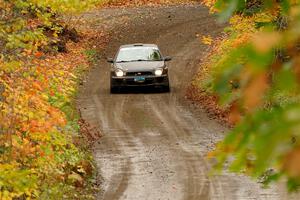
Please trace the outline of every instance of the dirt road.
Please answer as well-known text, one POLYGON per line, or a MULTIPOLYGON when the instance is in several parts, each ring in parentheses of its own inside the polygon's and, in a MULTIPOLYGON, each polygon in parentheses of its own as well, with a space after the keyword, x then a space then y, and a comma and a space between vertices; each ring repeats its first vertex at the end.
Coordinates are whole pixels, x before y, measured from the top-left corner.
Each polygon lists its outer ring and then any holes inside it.
POLYGON ((112 36, 107 48, 101 55, 103 59, 91 71, 78 100, 80 109, 84 119, 101 130, 104 135, 94 146, 94 154, 101 177, 101 192, 97 195, 97 199, 110 200, 120 199, 137 200, 186 200, 225 199, 231 200, 238 199, 292 199, 277 186, 267 189, 261 189, 260 185, 246 177, 229 174, 214 176, 208 176, 210 165, 206 159, 207 152, 213 148, 213 144, 222 138, 225 127, 208 118, 205 112, 190 105, 184 98, 184 90, 196 71, 207 47, 200 44, 198 35, 217 35, 221 29, 203 6, 178 6, 155 8, 106 9, 85 14, 84 18, 89 22, 90 28, 95 29, 110 31, 112 36), (118 94, 110 95, 109 90, 109 74, 110 66, 105 61, 105 57, 113 56, 119 45, 138 42, 158 44, 164 55, 169 55, 174 58, 169 64, 171 84, 171 93, 155 93, 155 91, 130 91, 125 94, 118 94))

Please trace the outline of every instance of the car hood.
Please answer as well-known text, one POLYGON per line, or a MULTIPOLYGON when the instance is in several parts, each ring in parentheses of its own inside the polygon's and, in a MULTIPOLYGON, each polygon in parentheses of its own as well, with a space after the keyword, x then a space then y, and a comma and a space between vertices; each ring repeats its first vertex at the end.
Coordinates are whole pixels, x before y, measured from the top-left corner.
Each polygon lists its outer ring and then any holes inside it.
POLYGON ((145 71, 150 71, 154 70, 158 68, 164 67, 165 64, 164 61, 138 61, 136 62, 129 62, 119 63, 115 63, 115 67, 123 70, 124 71, 128 72, 145 71))

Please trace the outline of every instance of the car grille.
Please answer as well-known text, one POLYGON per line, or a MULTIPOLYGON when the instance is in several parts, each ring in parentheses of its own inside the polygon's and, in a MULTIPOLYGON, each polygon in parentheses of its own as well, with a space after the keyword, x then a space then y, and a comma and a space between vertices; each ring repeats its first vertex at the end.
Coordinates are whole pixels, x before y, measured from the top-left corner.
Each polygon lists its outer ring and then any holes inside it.
POLYGON ((151 79, 146 79, 144 82, 140 83, 134 81, 134 79, 132 79, 126 80, 126 84, 129 85, 143 85, 152 84, 154 80, 150 78, 151 79))
POLYGON ((126 76, 142 76, 153 75, 153 73, 151 72, 128 72, 127 71, 126 76))

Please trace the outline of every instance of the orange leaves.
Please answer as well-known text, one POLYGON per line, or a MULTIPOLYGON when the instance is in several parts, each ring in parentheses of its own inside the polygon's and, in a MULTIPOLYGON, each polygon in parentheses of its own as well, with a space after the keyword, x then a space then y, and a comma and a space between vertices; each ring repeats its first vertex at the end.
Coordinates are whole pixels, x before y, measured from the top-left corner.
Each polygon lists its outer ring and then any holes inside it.
POLYGON ((32 83, 32 88, 35 90, 42 91, 43 89, 39 82, 35 81, 32 83))
POLYGON ((215 4, 217 0, 202 0, 201 2, 208 7, 209 7, 211 13, 213 13, 217 11, 215 7, 215 4))
POLYGON ((273 32, 269 33, 263 33, 257 34, 254 36, 252 44, 253 44, 256 50, 260 53, 265 53, 269 51, 277 45, 281 38, 281 35, 277 32, 273 32))
MULTIPOLYGON (((37 198, 47 189, 47 197, 57 199, 67 198, 66 195, 74 197, 74 189, 68 189, 62 198, 58 195, 57 187, 70 188, 64 179, 57 180, 58 175, 65 177, 76 169, 77 164, 88 157, 72 144, 71 132, 76 132, 76 119, 68 115, 68 119, 73 120, 67 125, 66 112, 77 113, 72 106, 72 99, 76 89, 78 71, 82 71, 88 66, 88 62, 83 53, 85 42, 69 44, 68 53, 53 55, 42 53, 39 48, 48 53, 52 39, 52 35, 46 33, 48 28, 57 33, 61 29, 54 13, 56 8, 48 5, 34 5, 45 1, 34 2, 30 7, 26 4, 11 1, 7 1, 6 5, 11 5, 11 9, 5 6, 9 18, 14 16, 13 11, 19 16, 12 24, 3 24, 4 29, 4 43, 0 60, 0 164, 1 187, 0 199, 37 198), (19 9, 14 9, 15 5, 19 9)), ((75 5, 70 1, 70 7, 85 8, 88 3, 75 5)), ((0 0, 2 9, 3 1, 0 0)), ((89 5, 95 2, 89 1, 89 5)))
POLYGON ((258 74, 252 78, 244 90, 244 105, 247 110, 252 110, 256 108, 260 105, 262 104, 262 102, 264 95, 265 92, 268 88, 268 77, 266 73, 264 72, 259 74, 258 74))
MULTIPOLYGON (((88 62, 85 58, 82 52, 83 48, 74 45, 67 54, 56 56, 46 56, 42 52, 23 51, 23 56, 29 58, 22 62, 12 62, 6 63, 0 59, 0 65, 6 69, 0 72, 0 84, 5 86, 5 92, 1 94, 4 100, 0 101, 0 107, 1 111, 0 118, 0 123, 1 131, 10 132, 4 136, 0 136, 1 145, 5 144, 7 148, 11 148, 12 152, 6 151, 0 156, 0 162, 8 162, 13 160, 24 165, 24 168, 42 170, 47 167, 60 169, 55 159, 57 156, 62 155, 62 160, 66 156, 64 146, 72 141, 65 134, 67 121, 65 113, 60 110, 63 105, 71 103, 71 99, 76 87, 78 77, 74 74, 80 65, 81 70, 88 66, 88 62), (43 163, 43 159, 48 161, 50 163, 43 163)), ((75 147, 71 147, 73 152, 79 151, 75 147)), ((80 154, 71 154, 73 159, 80 154)), ((55 173, 46 171, 42 173, 55 173)))
POLYGON ((229 116, 228 119, 229 117, 229 122, 232 124, 238 124, 236 123, 240 122, 241 118, 241 115, 238 103, 236 102, 235 102, 231 105, 230 110, 229 116))
MULTIPOLYGON (((18 66, 17 71, 13 62, 6 65, 9 68, 0 74, 0 84, 5 86, 4 100, 0 101, 0 125, 1 129, 0 138, 0 145, 10 150, 0 154, 0 162, 8 163, 14 161, 25 169, 31 170, 35 170, 35 175, 43 177, 55 177, 57 171, 65 173, 59 162, 69 162, 68 160, 77 161, 81 155, 75 147, 65 149, 66 144, 71 146, 72 142, 66 132, 66 115, 61 111, 59 106, 70 102, 71 96, 75 90, 77 77, 73 74, 77 66, 87 66, 87 61, 83 60, 78 60, 74 62, 76 55, 56 57, 54 56, 47 59, 36 59, 42 55, 31 55, 27 61, 18 66), (61 156, 60 161, 55 158, 61 156)), ((20 180, 22 176, 15 179, 20 180)), ((76 50, 80 54, 81 51, 76 50)), ((2 170, 0 165, 0 171, 2 170)))
POLYGON ((296 178, 299 178, 300 176, 300 148, 298 147, 287 154, 284 160, 283 166, 283 170, 287 172, 288 176, 296 178))
POLYGON ((53 128, 53 123, 50 122, 52 121, 42 121, 33 120, 29 121, 28 125, 28 131, 31 133, 47 133, 53 129, 54 127, 53 128))
POLYGON ((63 113, 58 109, 53 107, 49 107, 47 111, 47 112, 49 115, 49 119, 53 119, 52 120, 53 125, 65 126, 66 124, 66 120, 63 113))
POLYGON ((248 43, 250 38, 252 37, 252 34, 248 33, 247 33, 240 35, 234 40, 233 41, 231 44, 233 48, 240 47, 242 45, 244 45, 248 43))
POLYGON ((12 138, 12 143, 11 141, 12 147, 11 145, 12 151, 12 155, 15 160, 23 159, 24 162, 27 162, 29 158, 33 158, 37 156, 40 152, 40 148, 39 146, 34 144, 29 140, 25 138, 19 137, 21 136, 14 135, 12 138))
POLYGON ((43 55, 43 53, 39 51, 38 51, 34 53, 34 56, 37 58, 41 58, 43 55))

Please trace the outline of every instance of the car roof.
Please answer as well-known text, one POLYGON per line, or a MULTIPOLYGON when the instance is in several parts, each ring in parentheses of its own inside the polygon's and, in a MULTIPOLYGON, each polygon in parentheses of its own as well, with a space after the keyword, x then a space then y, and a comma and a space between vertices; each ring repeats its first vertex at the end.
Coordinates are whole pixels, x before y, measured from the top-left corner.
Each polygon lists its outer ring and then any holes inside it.
POLYGON ((120 49, 124 48, 137 47, 150 47, 157 48, 159 47, 155 44, 146 44, 140 43, 137 43, 133 44, 129 44, 120 46, 120 49))

